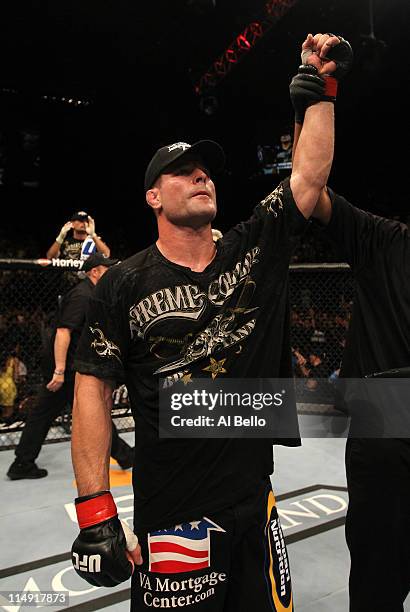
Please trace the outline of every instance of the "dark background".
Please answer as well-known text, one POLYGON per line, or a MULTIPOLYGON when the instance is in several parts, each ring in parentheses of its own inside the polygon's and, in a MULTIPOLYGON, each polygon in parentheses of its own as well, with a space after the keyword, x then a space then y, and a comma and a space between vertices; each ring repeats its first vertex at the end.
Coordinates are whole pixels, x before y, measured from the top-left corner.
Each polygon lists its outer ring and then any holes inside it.
POLYGON ((142 183, 146 165, 157 147, 172 142, 212 138, 224 145, 228 160, 226 173, 217 179, 219 211, 215 226, 224 231, 249 214, 254 204, 273 186, 267 179, 257 179, 256 145, 274 142, 293 122, 287 87, 299 63, 299 47, 308 32, 336 32, 349 39, 355 51, 354 69, 341 86, 337 103, 336 156, 329 184, 361 208, 387 216, 406 216, 410 211, 407 185, 408 165, 406 130, 408 114, 410 8, 408 0, 299 0, 209 94, 217 99, 218 108, 213 115, 204 114, 193 85, 249 22, 263 18, 265 3, 260 0, 152 0, 148 3, 131 0, 60 0, 56 2, 3 3, 0 12, 0 130, 8 158, 8 180, 0 187, 2 244, 8 241, 7 255, 15 244, 15 254, 43 255, 63 224, 75 210, 85 210, 96 219, 97 231, 111 246, 114 255, 126 255, 145 247, 156 238, 153 217, 146 206, 142 183), (23 164, 19 136, 24 129, 39 135, 40 177, 39 187, 24 186, 19 175, 23 164), (375 36, 368 11, 373 6, 375 36), (68 99, 82 100, 79 106, 68 103, 68 99))

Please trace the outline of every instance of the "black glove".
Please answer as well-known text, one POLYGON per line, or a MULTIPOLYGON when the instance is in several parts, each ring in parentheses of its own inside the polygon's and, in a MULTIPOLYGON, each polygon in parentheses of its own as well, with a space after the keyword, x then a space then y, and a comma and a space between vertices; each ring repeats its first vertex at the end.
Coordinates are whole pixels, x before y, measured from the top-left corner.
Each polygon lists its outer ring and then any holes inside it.
POLYGON ((299 123, 303 123, 305 112, 309 106, 325 99, 325 80, 319 76, 316 68, 311 65, 300 65, 298 72, 293 78, 290 84, 290 95, 295 114, 295 122, 299 123))
MULTIPOLYGON (((336 70, 330 75, 339 81, 350 71, 353 61, 353 51, 349 42, 339 35, 336 35, 339 39, 341 43, 332 47, 327 55, 327 59, 336 62, 336 70)), ((330 37, 335 34, 328 33, 330 37)))
POLYGON ((126 538, 121 523, 118 518, 116 505, 109 491, 103 491, 90 495, 77 498, 75 502, 78 522, 81 530, 72 547, 72 560, 74 568, 78 575, 94 586, 115 586, 129 578, 133 571, 133 566, 126 556, 126 538))
MULTIPOLYGON (((325 74, 319 77, 317 69, 314 66, 304 63, 299 67, 297 75, 292 80, 290 86, 290 94, 295 113, 295 122, 299 123, 303 123, 305 112, 309 106, 320 101, 328 101, 335 102, 336 100, 338 85, 338 81, 346 75, 351 68, 353 60, 353 51, 350 43, 340 36, 336 35, 339 39, 340 43, 331 48, 325 58, 329 61, 334 61, 336 64, 336 69, 331 75, 325 74)), ((306 61, 305 52, 309 57, 309 52, 305 50, 302 54, 302 61, 306 61)), ((334 36, 334 35, 328 32, 329 36, 334 36)))

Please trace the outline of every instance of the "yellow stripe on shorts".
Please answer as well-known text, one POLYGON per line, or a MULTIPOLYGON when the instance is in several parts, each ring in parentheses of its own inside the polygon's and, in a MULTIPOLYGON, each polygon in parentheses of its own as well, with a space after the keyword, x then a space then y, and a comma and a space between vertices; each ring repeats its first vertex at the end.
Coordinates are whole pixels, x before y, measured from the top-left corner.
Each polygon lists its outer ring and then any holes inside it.
POLYGON ((276 506, 275 496, 271 490, 268 497, 266 530, 265 528, 269 549, 269 566, 268 571, 270 583, 270 588, 275 612, 292 612, 293 608, 293 600, 288 559, 276 506))

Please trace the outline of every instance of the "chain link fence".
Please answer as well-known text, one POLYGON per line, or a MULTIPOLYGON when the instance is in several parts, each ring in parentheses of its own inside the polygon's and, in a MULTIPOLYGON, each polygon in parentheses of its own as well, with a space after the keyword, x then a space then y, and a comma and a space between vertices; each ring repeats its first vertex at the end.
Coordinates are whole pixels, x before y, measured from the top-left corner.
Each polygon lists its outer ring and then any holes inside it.
MULTIPOLYGON (((35 410, 38 391, 43 382, 41 363, 43 351, 52 322, 58 309, 60 297, 80 279, 82 262, 74 260, 42 259, 31 260, 1 259, 0 267, 0 450, 14 448, 17 444, 27 416, 31 410, 35 410)), ((349 267, 345 264, 304 264, 291 266, 290 275, 291 333, 293 369, 299 395, 313 405, 334 404, 333 382, 337 377, 350 316, 353 296, 353 280, 349 267)), ((127 389, 123 385, 114 391, 112 415, 119 432, 133 431, 134 423, 129 406, 127 389)), ((67 405, 51 427, 46 442, 58 442, 70 439, 71 415, 71 406, 67 405)))
MULTIPOLYGON (((78 260, 40 259, 33 260, 1 259, 0 264, 0 450, 14 448, 17 444, 29 412, 35 409, 39 390, 44 383, 42 375, 42 359, 61 297, 85 275, 81 271, 82 262, 78 260)), ((119 432, 134 431, 134 422, 131 414, 126 387, 122 386, 114 390, 112 415, 119 432)), ((45 442, 58 442, 70 439, 71 429, 71 406, 67 405, 53 424, 45 442)))
POLYGON ((348 265, 341 263, 307 264, 292 265, 290 272, 291 336, 293 371, 296 382, 297 400, 303 402, 305 412, 316 413, 320 404, 329 406, 340 405, 335 385, 339 375, 341 362, 351 315, 354 292, 353 276, 348 265))

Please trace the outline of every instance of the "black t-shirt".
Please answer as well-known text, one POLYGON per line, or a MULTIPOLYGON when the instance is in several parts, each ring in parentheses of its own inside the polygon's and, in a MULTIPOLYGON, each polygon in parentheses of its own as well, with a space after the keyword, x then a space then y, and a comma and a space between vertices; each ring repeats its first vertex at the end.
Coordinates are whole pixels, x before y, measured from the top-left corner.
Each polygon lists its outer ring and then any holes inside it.
POLYGON ((410 365, 410 232, 404 224, 372 215, 354 207, 343 198, 330 192, 332 200, 332 217, 326 231, 338 245, 342 255, 351 266, 356 282, 354 305, 342 366, 341 375, 347 378, 358 378, 372 373, 410 365))
MULTIPOLYGON (((306 221, 294 202, 287 181, 257 206, 251 219, 234 227, 217 244, 217 255, 202 273, 167 261, 154 245, 110 269, 99 283, 91 300, 88 320, 81 339, 75 362, 76 371, 126 383, 135 420, 136 456, 133 476, 136 529, 160 528, 220 509, 242 498, 250 488, 272 472, 272 440, 206 439, 158 439, 158 396, 160 378, 168 385, 183 376, 211 378, 209 367, 212 359, 222 363, 225 378, 292 377, 289 334, 288 269, 292 248, 292 238, 304 230, 306 221)), ((289 442, 298 445, 299 439, 289 442)))
POLYGON ((64 240, 61 245, 60 249, 60 253, 59 257, 62 259, 81 259, 81 253, 84 240, 76 239, 73 235, 69 234, 64 240))
POLYGON ((73 373, 73 363, 75 354, 78 344, 86 319, 89 302, 95 287, 89 279, 85 278, 63 296, 55 321, 53 323, 53 330, 45 349, 45 356, 43 360, 43 366, 44 374, 46 378, 50 375, 50 371, 54 370, 54 343, 57 328, 67 328, 71 331, 70 342, 68 349, 66 363, 66 377, 70 377, 73 373))

